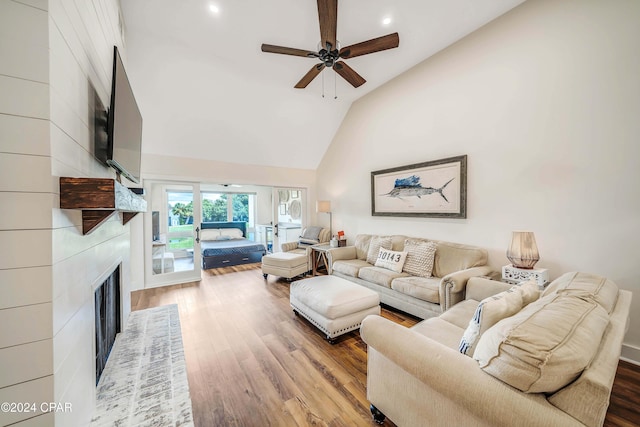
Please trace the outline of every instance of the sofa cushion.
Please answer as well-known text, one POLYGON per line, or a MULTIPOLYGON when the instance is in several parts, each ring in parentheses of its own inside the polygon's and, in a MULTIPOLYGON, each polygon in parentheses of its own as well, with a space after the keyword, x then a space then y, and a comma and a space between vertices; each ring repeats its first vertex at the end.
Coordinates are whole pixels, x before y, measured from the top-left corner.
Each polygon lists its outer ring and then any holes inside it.
POLYGON ((542 298, 530 304, 511 317, 502 320, 482 334, 473 356, 478 362, 481 369, 504 382, 526 393, 553 393, 577 378, 590 362, 598 350, 602 336, 609 322, 607 311, 592 299, 554 293, 542 298))
POLYGON ((389 288, 391 287, 391 282, 395 279, 399 277, 404 277, 409 276, 405 273, 398 273, 379 267, 364 267, 359 270, 358 275, 359 278, 370 282, 375 284, 389 288))
POLYGON ((394 251, 381 248, 379 250, 379 254, 375 262, 375 266, 385 268, 398 273, 401 273, 406 259, 407 254, 406 252, 394 251))
POLYGON ((438 304, 439 302, 439 294, 440 278, 427 278, 411 276, 395 278, 391 283, 391 289, 395 290, 401 293, 426 301, 438 304))
POLYGON ((373 236, 369 244, 369 247, 366 258, 367 262, 373 265, 376 261, 378 257, 380 248, 388 249, 390 250, 392 246, 392 241, 391 237, 373 236))
POLYGON ((351 260, 338 260, 333 263, 332 267, 333 271, 338 272, 351 277, 358 277, 358 273, 361 268, 366 267, 370 267, 372 265, 363 260, 357 259, 351 260))
POLYGON ((468 355, 472 355, 480 336, 488 329, 499 321, 520 311, 523 305, 523 299, 521 290, 514 286, 508 290, 484 299, 478 304, 474 314, 469 321, 459 345, 459 351, 464 354, 468 355))
POLYGON ((369 246, 372 236, 370 235, 360 234, 355 237, 354 245, 356 249, 356 255, 357 259, 362 260, 366 260, 369 248, 369 246))
POLYGON ((438 241, 434 262, 433 276, 441 278, 448 274, 473 267, 487 265, 488 257, 487 251, 481 248, 460 244, 438 241))
POLYGON ((570 272, 562 275, 548 285, 542 294, 545 296, 555 293, 560 293, 576 295, 589 295, 609 313, 611 313, 617 301, 619 289, 613 281, 597 275, 579 272, 570 272))
POLYGON ((437 244, 434 242, 427 242, 409 239, 405 241, 404 249, 407 253, 407 255, 403 270, 409 274, 420 277, 431 277, 432 275, 434 261, 437 244))
MULTIPOLYGON (((444 320, 440 317, 432 317, 421 322, 413 326, 411 330, 422 335, 430 338, 452 349, 457 350, 458 345, 462 336, 464 329, 444 320)), ((424 357, 430 357, 427 353, 424 357)))

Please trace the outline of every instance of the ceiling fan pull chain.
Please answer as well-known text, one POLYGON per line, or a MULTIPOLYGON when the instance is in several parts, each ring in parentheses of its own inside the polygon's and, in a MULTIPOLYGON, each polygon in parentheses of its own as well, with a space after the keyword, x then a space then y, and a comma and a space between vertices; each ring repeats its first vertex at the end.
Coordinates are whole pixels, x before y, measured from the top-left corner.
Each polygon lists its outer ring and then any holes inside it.
POLYGON ((324 99, 325 95, 324 78, 324 72, 322 75, 322 96, 324 99))
POLYGON ((333 73, 334 79, 334 100, 336 100, 338 98, 337 93, 337 81, 336 74, 338 73, 333 73))

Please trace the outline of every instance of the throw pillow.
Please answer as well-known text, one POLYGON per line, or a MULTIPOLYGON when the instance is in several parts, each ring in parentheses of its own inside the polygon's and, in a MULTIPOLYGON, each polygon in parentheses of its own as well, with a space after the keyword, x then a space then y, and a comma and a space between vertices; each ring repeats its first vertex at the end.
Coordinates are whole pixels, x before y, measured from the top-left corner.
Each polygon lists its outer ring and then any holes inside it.
POLYGON ((382 248, 380 248, 378 257, 375 263, 375 267, 381 267, 401 274, 404 265, 407 254, 406 252, 401 252, 389 250, 382 248))
POLYGON ((540 295, 540 289, 537 283, 533 279, 515 286, 521 292, 523 301, 523 307, 539 299, 540 295))
POLYGON ((307 226, 300 237, 304 239, 317 241, 315 242, 317 243, 321 242, 320 241, 319 236, 323 228, 319 226, 307 226))
POLYGON ((405 243, 404 249, 407 253, 407 257, 403 269, 405 272, 414 276, 423 277, 431 277, 433 268, 435 255, 437 244, 434 242, 425 242, 407 239, 405 243))
POLYGON ((370 242, 366 261, 370 264, 374 265, 378 257, 380 248, 388 249, 390 250, 392 246, 392 239, 389 237, 374 236, 370 242))
POLYGON ((469 356, 473 355, 473 353, 481 335, 488 329, 502 319, 512 316, 521 310, 523 303, 522 294, 516 285, 510 289, 484 299, 479 303, 474 315, 463 335, 459 347, 460 352, 469 356))

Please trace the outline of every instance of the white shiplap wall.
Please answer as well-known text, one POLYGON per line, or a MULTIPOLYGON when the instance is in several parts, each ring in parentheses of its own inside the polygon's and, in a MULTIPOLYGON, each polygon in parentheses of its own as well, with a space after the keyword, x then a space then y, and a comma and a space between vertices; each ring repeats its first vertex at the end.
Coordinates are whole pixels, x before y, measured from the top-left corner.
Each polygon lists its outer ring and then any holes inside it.
POLYGON ((0 2, 0 116, 0 231, 0 356, 0 401, 22 401, 70 403, 72 410, 53 414, 0 414, 0 426, 26 419, 23 425, 85 425, 91 417, 95 404, 94 325, 93 290, 116 265, 121 264, 123 320, 127 318, 130 308, 130 225, 123 226, 119 216, 115 216, 88 236, 81 235, 81 211, 59 209, 59 176, 114 177, 113 173, 95 160, 91 154, 89 103, 91 83, 106 106, 109 102, 113 44, 123 49, 118 0, 21 0, 0 2))

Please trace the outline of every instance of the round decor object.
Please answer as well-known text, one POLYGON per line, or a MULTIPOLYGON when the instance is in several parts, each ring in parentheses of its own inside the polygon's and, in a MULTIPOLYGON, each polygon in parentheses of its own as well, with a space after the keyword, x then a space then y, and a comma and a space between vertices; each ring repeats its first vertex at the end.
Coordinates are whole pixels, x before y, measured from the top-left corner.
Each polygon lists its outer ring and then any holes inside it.
POLYGON ((280 203, 285 203, 289 201, 289 191, 287 190, 278 190, 279 199, 280 203))
POLYGON ((293 200, 290 204, 289 208, 289 212, 292 219, 299 219, 301 216, 301 205, 299 201, 297 200, 293 200))

